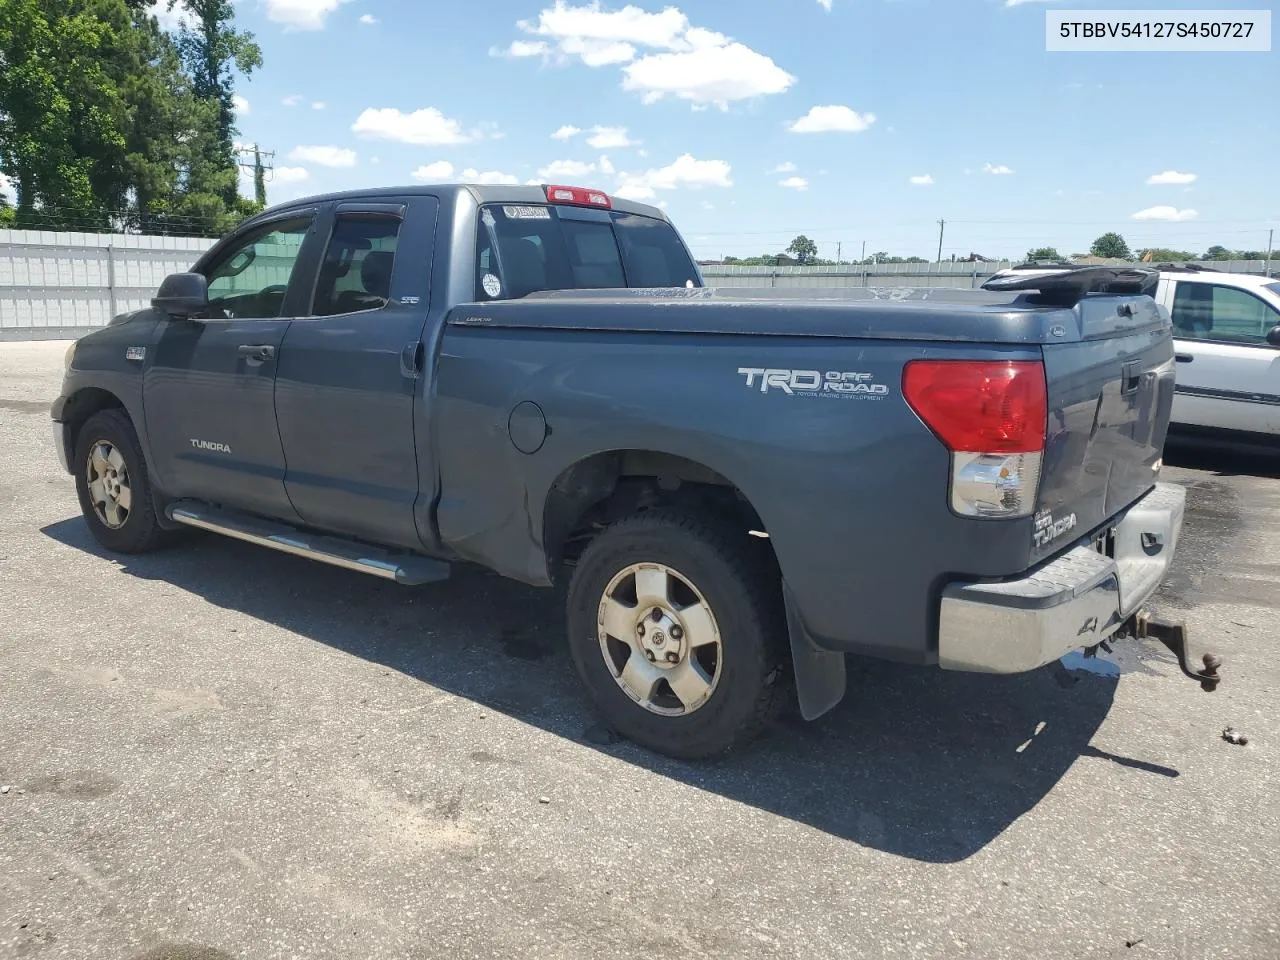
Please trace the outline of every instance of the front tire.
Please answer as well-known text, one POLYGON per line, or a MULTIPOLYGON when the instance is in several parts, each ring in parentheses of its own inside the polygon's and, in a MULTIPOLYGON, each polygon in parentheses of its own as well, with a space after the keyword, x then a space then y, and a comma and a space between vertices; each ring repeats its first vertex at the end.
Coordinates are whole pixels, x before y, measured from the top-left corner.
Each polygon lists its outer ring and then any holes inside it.
POLYGON ((113 552, 131 554, 147 552, 162 545, 166 538, 155 511, 146 463, 132 422, 122 409, 107 409, 92 415, 80 429, 75 448, 75 476, 80 506, 91 533, 102 546, 113 552))
POLYGON ((654 510, 627 518, 606 529, 582 552, 569 587, 567 609, 571 651, 579 673, 595 705, 618 733, 656 752, 682 759, 700 759, 720 754, 752 738, 775 718, 791 697, 791 681, 777 572, 764 545, 728 524, 665 510, 654 510))

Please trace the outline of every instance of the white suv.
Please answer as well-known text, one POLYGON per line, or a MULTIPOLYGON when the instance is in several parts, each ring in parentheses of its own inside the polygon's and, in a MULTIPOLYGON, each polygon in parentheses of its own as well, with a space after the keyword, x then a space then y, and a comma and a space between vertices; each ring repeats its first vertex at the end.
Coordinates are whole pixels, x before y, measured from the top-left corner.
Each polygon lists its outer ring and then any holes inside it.
POLYGON ((1175 431, 1217 440, 1239 440, 1275 446, 1280 435, 1280 281, 1251 275, 1224 273, 1197 267, 1161 267, 1156 299, 1171 312, 1178 366, 1172 424, 1175 431))

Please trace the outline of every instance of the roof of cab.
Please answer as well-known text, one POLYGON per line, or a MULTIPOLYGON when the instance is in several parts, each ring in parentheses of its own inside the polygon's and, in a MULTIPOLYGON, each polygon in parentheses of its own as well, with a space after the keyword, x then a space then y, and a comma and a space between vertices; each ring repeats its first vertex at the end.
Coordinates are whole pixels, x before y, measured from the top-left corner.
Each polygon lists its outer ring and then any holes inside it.
MULTIPOLYGON (((323 202, 367 200, 371 201, 392 200, 409 196, 454 196, 466 191, 479 203, 541 204, 548 203, 544 185, 491 185, 460 183, 378 187, 312 195, 275 205, 262 212, 268 214, 323 202)), ((664 211, 655 206, 639 203, 609 194, 612 210, 664 220, 668 220, 664 211)))

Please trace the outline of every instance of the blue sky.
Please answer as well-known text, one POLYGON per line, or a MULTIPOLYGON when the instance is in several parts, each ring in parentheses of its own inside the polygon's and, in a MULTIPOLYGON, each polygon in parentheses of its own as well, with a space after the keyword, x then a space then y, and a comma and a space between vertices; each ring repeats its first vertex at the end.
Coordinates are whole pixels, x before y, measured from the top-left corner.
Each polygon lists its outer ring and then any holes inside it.
POLYGON ((271 201, 333 189, 480 177, 582 184, 663 204, 700 257, 777 251, 801 231, 817 241, 823 256, 877 251, 934 256, 940 217, 948 220, 943 253, 1021 256, 1031 245, 1052 244, 1065 253, 1084 250, 1100 232, 1117 229, 1135 246, 1266 248, 1268 227, 1280 226, 1280 125, 1275 108, 1280 62, 1273 53, 1049 53, 1044 50, 1046 8, 1205 9, 1210 3, 1013 2, 1006 0, 680 0, 678 5, 540 0, 238 0, 239 23, 258 37, 266 65, 242 84, 241 139, 276 151, 271 201))

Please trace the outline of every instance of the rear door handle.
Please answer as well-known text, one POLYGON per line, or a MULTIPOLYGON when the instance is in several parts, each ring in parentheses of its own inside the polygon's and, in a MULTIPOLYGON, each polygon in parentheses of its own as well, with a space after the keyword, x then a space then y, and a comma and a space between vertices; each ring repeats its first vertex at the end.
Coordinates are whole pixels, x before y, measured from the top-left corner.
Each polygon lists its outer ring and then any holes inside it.
POLYGON ((1189 363, 1194 360, 1194 356, 1186 353, 1175 353, 1175 358, 1178 363, 1189 363))
POLYGON ((275 357, 275 346, 267 344, 262 345, 244 344, 239 346, 237 351, 239 356, 244 357, 251 361, 256 361, 261 362, 275 357))

